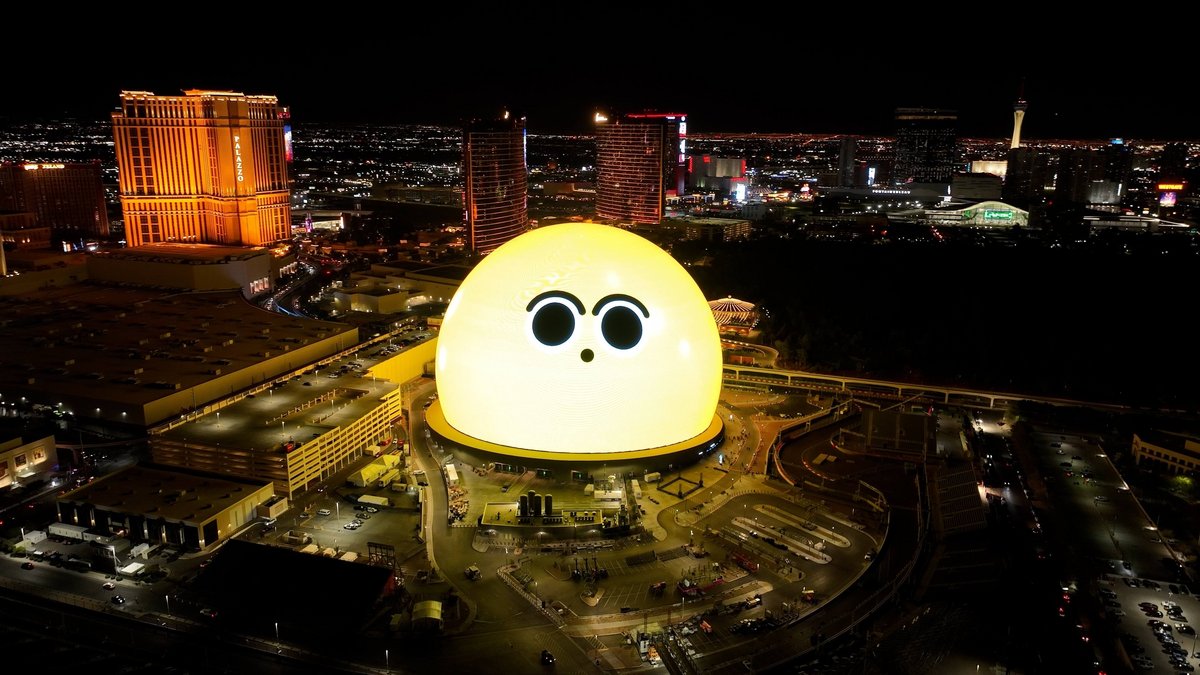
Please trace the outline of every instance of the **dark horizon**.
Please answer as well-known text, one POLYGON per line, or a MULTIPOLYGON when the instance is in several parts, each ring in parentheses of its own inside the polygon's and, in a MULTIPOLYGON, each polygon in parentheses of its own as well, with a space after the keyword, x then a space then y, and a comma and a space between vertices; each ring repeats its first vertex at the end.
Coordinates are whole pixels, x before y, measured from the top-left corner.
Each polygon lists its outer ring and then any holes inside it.
POLYGON ((469 87, 450 63, 428 63, 412 69, 388 68, 389 60, 402 64, 404 56, 366 46, 331 63, 311 54, 295 54, 271 68, 231 68, 221 60, 128 66, 95 61, 70 70, 39 72, 36 63, 14 73, 8 91, 22 91, 21 104, 0 108, 0 119, 30 121, 68 118, 105 120, 117 104, 121 90, 146 90, 165 96, 193 87, 276 95, 291 111, 294 123, 343 123, 460 125, 464 119, 492 114, 504 108, 526 115, 530 134, 591 133, 593 111, 673 110, 689 114, 689 133, 793 133, 893 135, 896 107, 927 107, 957 110, 959 136, 1004 139, 1011 135, 1013 104, 1022 88, 1028 104, 1022 138, 1099 140, 1116 137, 1155 140, 1200 140, 1184 87, 1159 87, 1132 92, 1107 69, 1096 66, 1059 78, 1047 69, 977 65, 968 73, 950 73, 934 69, 844 71, 801 67, 776 68, 769 54, 763 64, 717 63, 670 78, 627 57, 586 64, 566 60, 509 72, 503 64, 483 63, 469 87))

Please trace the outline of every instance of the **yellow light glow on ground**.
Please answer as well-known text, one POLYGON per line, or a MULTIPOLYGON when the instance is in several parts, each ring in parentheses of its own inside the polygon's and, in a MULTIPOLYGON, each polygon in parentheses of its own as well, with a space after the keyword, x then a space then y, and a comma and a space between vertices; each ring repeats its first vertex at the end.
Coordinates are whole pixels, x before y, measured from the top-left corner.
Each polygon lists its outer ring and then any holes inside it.
POLYGON ((601 452, 537 451, 491 443, 465 435, 452 427, 446 422, 441 405, 441 400, 437 400, 426 410, 426 422, 433 431, 454 444, 509 457, 563 461, 585 461, 589 462, 630 461, 652 458, 697 449, 702 445, 717 438, 724 427, 719 415, 713 414, 709 424, 699 435, 665 446, 622 452, 601 452))
POLYGON ((448 426, 468 437, 507 448, 577 455, 633 452, 673 446, 704 435, 713 423, 721 382, 721 349, 716 325, 705 298, 687 272, 666 253, 642 237, 614 227, 588 223, 569 223, 537 229, 511 240, 484 259, 465 279, 447 309, 438 342, 436 365, 440 409, 448 426))

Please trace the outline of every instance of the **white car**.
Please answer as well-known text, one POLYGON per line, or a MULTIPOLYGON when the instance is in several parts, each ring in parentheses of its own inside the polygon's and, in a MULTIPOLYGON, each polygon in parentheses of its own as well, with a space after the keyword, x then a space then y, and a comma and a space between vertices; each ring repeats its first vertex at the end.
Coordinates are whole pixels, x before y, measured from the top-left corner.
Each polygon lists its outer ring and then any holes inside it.
POLYGON ((331 511, 330 510, 326 508, 322 508, 322 509, 317 510, 317 514, 321 516, 327 516, 331 515, 331 511))

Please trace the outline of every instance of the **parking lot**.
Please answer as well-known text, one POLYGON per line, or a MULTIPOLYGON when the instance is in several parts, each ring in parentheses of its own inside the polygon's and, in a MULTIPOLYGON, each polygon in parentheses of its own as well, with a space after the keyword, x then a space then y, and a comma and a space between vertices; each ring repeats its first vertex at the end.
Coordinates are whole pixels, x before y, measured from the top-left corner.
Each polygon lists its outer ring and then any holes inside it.
POLYGON ((1200 619, 1200 601, 1188 592, 1188 587, 1163 581, 1116 575, 1107 575, 1100 579, 1098 593, 1105 612, 1118 628, 1122 646, 1137 670, 1163 672, 1193 672, 1199 664, 1197 634, 1192 622, 1200 619))

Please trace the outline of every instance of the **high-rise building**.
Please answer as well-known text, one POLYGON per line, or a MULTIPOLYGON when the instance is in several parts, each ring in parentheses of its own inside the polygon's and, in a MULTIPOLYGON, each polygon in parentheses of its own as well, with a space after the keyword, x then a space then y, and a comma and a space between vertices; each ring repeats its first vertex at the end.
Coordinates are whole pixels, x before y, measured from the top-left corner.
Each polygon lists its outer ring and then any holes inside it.
POLYGON ((1165 145, 1160 155, 1158 165, 1158 182, 1177 183, 1184 181, 1187 176, 1188 162, 1188 146, 1184 143, 1170 143, 1165 145))
POLYGON ((1065 149, 1059 153, 1054 195, 1056 201, 1061 203, 1084 204, 1091 202, 1096 183, 1104 182, 1104 166, 1101 153, 1085 148, 1065 149))
POLYGON ((686 140, 686 115, 679 113, 647 113, 623 114, 612 119, 600 114, 596 114, 597 132, 597 186, 596 209, 598 217, 624 222, 658 224, 664 216, 666 196, 680 194, 684 191, 686 140))
POLYGON ((846 137, 841 140, 838 159, 839 175, 839 185, 842 187, 855 187, 855 175, 857 142, 855 138, 846 137))
POLYGON ((1053 183, 1055 157, 1052 153, 1033 147, 1012 148, 1008 153, 1006 174, 1001 196, 1005 202, 1026 209, 1043 203, 1046 196, 1046 187, 1053 183))
POLYGON ((895 114, 897 129, 894 154, 893 181, 897 183, 950 183, 958 161, 957 139, 956 132, 957 115, 955 111, 920 108, 897 108, 895 114))
POLYGON ((1121 138, 1110 139, 1110 144, 1104 149, 1103 170, 1102 180, 1115 186, 1116 200, 1104 203, 1121 203, 1130 185, 1133 169, 1133 152, 1130 146, 1121 138))
POLYGON ((50 229, 64 237, 82 236, 103 238, 109 236, 109 223, 99 161, 81 163, 0 163, 0 211, 17 211, 33 213, 37 227, 50 229))
POLYGON ((473 120, 464 126, 463 151, 464 187, 463 191, 464 221, 467 229, 469 249, 480 254, 487 254, 522 233, 528 226, 527 203, 527 180, 525 134, 525 119, 505 112, 502 118, 493 120, 473 120))
POLYGON ((290 234, 289 196, 284 135, 285 110, 273 96, 224 91, 188 90, 180 96, 161 96, 141 91, 122 91, 120 108, 112 114, 125 233, 130 247, 160 242, 262 245, 286 239, 290 234))

